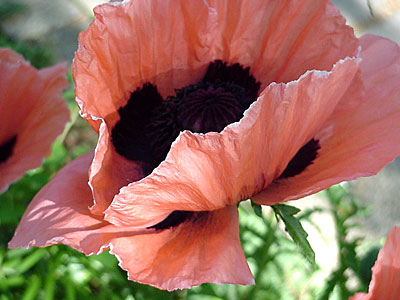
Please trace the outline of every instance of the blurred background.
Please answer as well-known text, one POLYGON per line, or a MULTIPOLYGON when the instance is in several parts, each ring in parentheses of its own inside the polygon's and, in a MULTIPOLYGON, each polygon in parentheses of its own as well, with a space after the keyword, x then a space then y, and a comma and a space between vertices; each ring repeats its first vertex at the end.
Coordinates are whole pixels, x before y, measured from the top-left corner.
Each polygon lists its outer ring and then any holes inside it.
MULTIPOLYGON (((37 191, 67 162, 93 148, 98 137, 78 115, 78 109, 74 101, 74 87, 70 76, 70 88, 63 94, 70 108, 72 119, 63 135, 56 141, 51 155, 42 167, 31 171, 0 197, 0 300, 19 299, 100 299, 217 299, 281 299, 285 300, 306 299, 346 299, 356 291, 366 291, 370 278, 370 268, 373 264, 378 251, 391 227, 400 224, 400 159, 385 167, 378 175, 335 186, 327 191, 290 204, 303 209, 299 216, 309 236, 309 240, 316 253, 316 265, 310 264, 301 254, 284 231, 282 224, 278 224, 270 208, 263 208, 261 219, 247 202, 240 207, 241 237, 245 252, 257 283, 255 287, 204 285, 182 293, 168 293, 127 281, 125 272, 119 269, 116 259, 107 253, 87 258, 66 246, 54 246, 46 249, 16 250, 7 250, 7 245, 27 205, 37 191)), ((105 1, 96 0, 0 0, 0 46, 13 48, 24 55, 37 69, 62 61, 72 62, 79 32, 85 30, 93 18, 92 8, 105 1)), ((400 0, 333 0, 358 36, 368 33, 374 33, 391 39, 400 44, 400 0)))

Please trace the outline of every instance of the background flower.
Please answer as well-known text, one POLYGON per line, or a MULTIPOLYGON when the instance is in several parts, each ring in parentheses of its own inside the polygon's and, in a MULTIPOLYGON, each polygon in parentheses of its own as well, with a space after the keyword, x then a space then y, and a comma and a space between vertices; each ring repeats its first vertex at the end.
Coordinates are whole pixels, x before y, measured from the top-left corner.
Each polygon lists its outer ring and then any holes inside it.
POLYGON ((61 96, 61 91, 67 86, 66 75, 66 64, 62 63, 52 67, 36 70, 18 54, 9 49, 0 49, 0 192, 6 190, 9 184, 15 181, 28 170, 40 166, 45 158, 50 152, 51 146, 55 139, 62 131, 69 118, 69 112, 61 96))
POLYGON ((358 293, 348 300, 372 300, 376 299, 395 300, 400 297, 400 255, 399 257, 400 249, 400 227, 394 227, 389 233, 385 244, 383 248, 380 252, 377 260, 372 270, 372 280, 370 284, 368 294, 364 293, 358 293))

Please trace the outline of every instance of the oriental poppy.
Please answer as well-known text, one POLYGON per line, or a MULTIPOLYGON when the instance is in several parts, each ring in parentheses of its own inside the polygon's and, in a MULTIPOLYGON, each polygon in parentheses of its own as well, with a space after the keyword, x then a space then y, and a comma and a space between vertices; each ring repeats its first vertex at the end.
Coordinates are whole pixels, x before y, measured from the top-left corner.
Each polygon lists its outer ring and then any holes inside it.
POLYGON ((400 299, 400 255, 399 257, 400 249, 400 227, 394 227, 389 233, 387 240, 383 248, 380 252, 377 260, 372 270, 372 279, 369 288, 369 294, 362 293, 358 293, 348 300, 396 300, 400 299))
POLYGON ((400 154, 400 49, 394 42, 375 36, 355 37, 338 10, 327 0, 279 1, 265 0, 225 1, 133 0, 106 4, 95 8, 95 19, 86 32, 81 33, 73 67, 77 100, 83 116, 100 135, 95 152, 79 158, 63 169, 31 202, 9 247, 45 246, 57 243, 65 243, 87 254, 99 253, 108 247, 119 258, 121 267, 129 271, 129 279, 166 289, 186 288, 205 282, 251 284, 253 280, 239 243, 237 203, 248 198, 259 204, 269 205, 309 195, 336 183, 374 174, 400 154))
POLYGON ((67 70, 64 63, 48 68, 37 70, 24 60, 23 57, 9 49, 0 48, 0 192, 5 190, 9 184, 15 181, 28 170, 40 166, 44 158, 50 153, 52 143, 61 132, 69 118, 69 111, 61 97, 61 92, 67 85, 66 74, 67 70))

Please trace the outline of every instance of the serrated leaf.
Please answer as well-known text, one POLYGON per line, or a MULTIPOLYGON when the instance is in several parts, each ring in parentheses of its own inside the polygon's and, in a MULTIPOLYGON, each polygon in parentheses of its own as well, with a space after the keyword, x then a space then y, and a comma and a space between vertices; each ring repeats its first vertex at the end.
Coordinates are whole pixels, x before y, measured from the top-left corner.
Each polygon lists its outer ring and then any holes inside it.
POLYGON ((314 267, 316 266, 315 259, 315 254, 309 243, 307 239, 308 234, 307 233, 302 226, 300 222, 294 215, 298 213, 301 210, 295 207, 283 204, 275 204, 277 205, 271 206, 276 216, 280 218, 285 224, 285 229, 300 249, 305 257, 312 265, 314 267))
POLYGON ((254 213, 258 216, 262 218, 263 217, 262 214, 262 209, 261 205, 255 203, 251 201, 251 203, 254 213))

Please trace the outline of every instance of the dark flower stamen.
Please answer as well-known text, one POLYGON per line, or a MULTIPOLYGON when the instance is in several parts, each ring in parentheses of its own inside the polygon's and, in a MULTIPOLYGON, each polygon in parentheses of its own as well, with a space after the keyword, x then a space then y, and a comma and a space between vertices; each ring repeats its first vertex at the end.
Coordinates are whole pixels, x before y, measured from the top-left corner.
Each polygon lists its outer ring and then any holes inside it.
POLYGON ((260 83, 250 74, 250 67, 244 68, 238 63, 233 64, 228 66, 226 63, 220 60, 217 60, 210 64, 202 81, 205 82, 215 83, 220 82, 232 83, 245 89, 247 95, 249 100, 250 100, 244 108, 245 111, 249 107, 252 102, 256 100, 259 92, 260 87, 260 83))
POLYGON ((148 227, 150 229, 154 229, 159 230, 168 229, 174 227, 176 227, 189 219, 193 216, 194 212, 190 211, 173 211, 173 212, 169 214, 167 218, 155 225, 148 227))
POLYGON ((2 163, 6 161, 12 155, 13 151, 15 145, 17 140, 17 136, 15 135, 13 136, 1 145, 0 146, 0 163, 2 163))
POLYGON ((177 98, 181 101, 176 101, 177 105, 177 120, 182 128, 187 129, 193 132, 202 133, 213 132, 220 132, 228 125, 239 120, 243 115, 245 103, 249 102, 246 96, 245 89, 232 83, 217 83, 213 84, 200 82, 200 83, 189 87, 177 92, 177 98))
POLYGON ((154 109, 162 105, 163 100, 156 87, 151 84, 145 84, 133 92, 126 106, 119 109, 120 120, 114 127, 112 131, 112 142, 117 152, 129 160, 142 162, 143 166, 144 172, 148 174, 157 166, 154 161, 155 151, 151 144, 151 140, 147 136, 147 128, 154 111, 154 109))
MULTIPOLYGON (((257 99, 260 85, 250 73, 250 68, 244 68, 239 64, 228 65, 220 60, 216 60, 209 65, 205 75, 201 81, 183 88, 175 90, 175 96, 169 96, 164 102, 155 85, 147 83, 133 92, 126 106, 119 109, 120 120, 112 130, 112 142, 117 153, 130 160, 140 162, 145 176, 149 175, 165 158, 173 142, 184 129, 199 133, 220 132, 228 125, 241 119, 245 110, 257 99)), ((192 218, 194 213, 189 211, 173 211, 167 218, 149 228, 160 230, 176 227, 182 223, 192 218)))
POLYGON ((197 83, 175 90, 175 96, 169 96, 164 102, 155 85, 148 83, 139 88, 132 93, 127 105, 119 110, 120 120, 114 127, 112 131, 112 141, 117 153, 128 159, 142 163, 145 175, 147 175, 165 159, 172 143, 178 136, 181 131, 186 130, 199 133, 220 132, 228 125, 241 119, 245 110, 256 100, 260 85, 250 73, 250 68, 244 68, 239 64, 228 65, 220 60, 216 60, 210 64, 203 79, 197 83))
POLYGON ((299 150, 296 154, 291 160, 283 172, 280 176, 279 179, 283 178, 287 178, 295 176, 299 174, 307 168, 314 161, 318 154, 318 150, 320 149, 319 140, 312 139, 302 147, 299 150))

